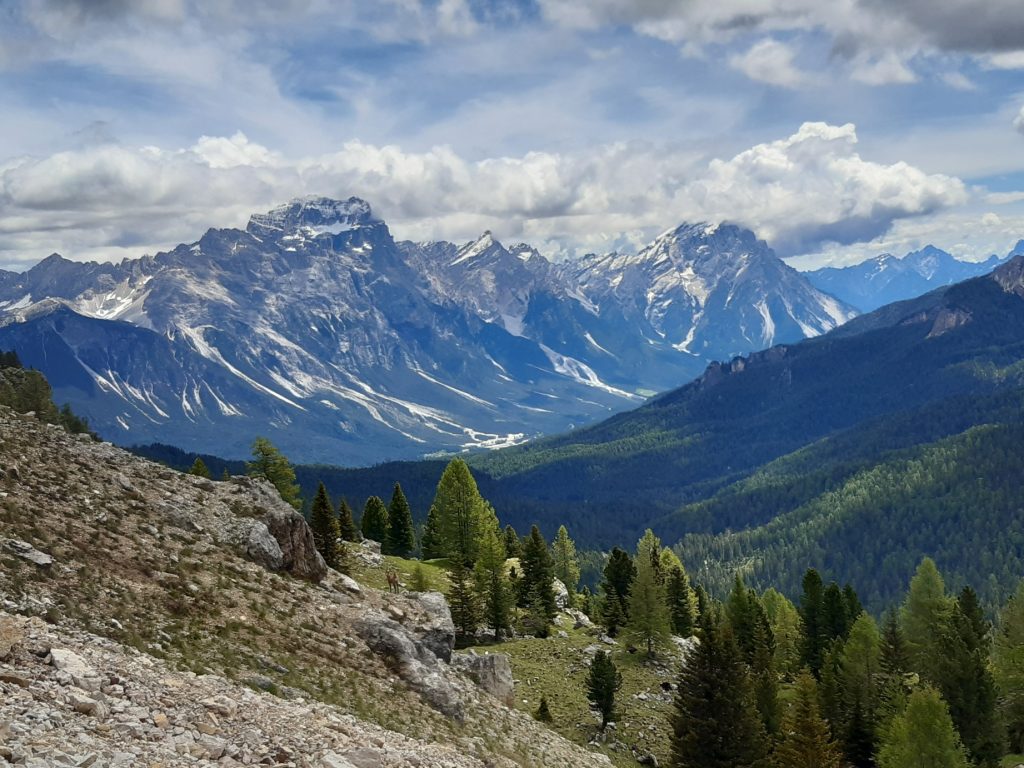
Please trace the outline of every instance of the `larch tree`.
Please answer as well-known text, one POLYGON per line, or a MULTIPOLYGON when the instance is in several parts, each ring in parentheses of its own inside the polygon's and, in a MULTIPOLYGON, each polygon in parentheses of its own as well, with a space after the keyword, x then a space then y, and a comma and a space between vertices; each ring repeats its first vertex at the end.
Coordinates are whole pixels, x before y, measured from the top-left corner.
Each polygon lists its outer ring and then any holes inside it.
POLYGON ((954 601, 947 596, 943 580, 933 560, 924 558, 912 578, 907 596, 900 612, 900 625, 906 646, 911 667, 933 684, 939 683, 940 673, 937 669, 942 653, 940 642, 945 628, 952 619, 954 601))
POLYGON ((655 564, 657 556, 653 557, 642 551, 638 551, 636 559, 636 576, 633 581, 629 602, 629 616, 626 626, 628 635, 637 642, 645 645, 648 658, 653 657, 656 648, 665 644, 669 639, 671 630, 669 613, 664 586, 658 580, 655 564))
POLYGON ((580 568, 575 545, 569 536, 566 526, 560 525, 552 545, 552 553, 555 578, 559 579, 566 587, 571 601, 577 589, 580 577, 580 568))
POLYGON ((910 694, 905 710, 894 718, 886 732, 879 749, 877 763, 880 768, 969 768, 970 762, 951 719, 946 704, 937 691, 931 688, 924 688, 910 694))
POLYGON ((340 528, 324 484, 321 481, 311 506, 310 525, 313 535, 316 548, 323 558, 328 567, 337 568, 340 561, 340 528))
POLYGON ((484 622, 489 625, 497 638, 504 632, 511 629, 511 622, 510 618, 512 603, 509 585, 505 570, 505 550, 504 541, 496 526, 488 527, 484 531, 479 545, 477 561, 474 568, 478 594, 481 599, 484 622))
POLYGON ((364 538, 383 544, 386 538, 388 529, 388 511, 383 501, 378 496, 371 496, 366 501, 360 522, 361 531, 364 538))
POLYGON ((868 766, 872 765, 876 739, 875 714, 880 702, 881 658, 881 637, 874 619, 868 613, 861 613, 852 626, 841 651, 839 679, 845 723, 843 738, 848 759, 856 766, 868 766))
POLYGON ((396 482, 388 509, 388 524, 385 544, 387 553, 393 555, 407 559, 415 549, 416 544, 413 520, 410 507, 399 483, 396 482))
POLYGON ((247 463, 247 471, 250 476, 265 478, 275 487, 284 501, 292 506, 297 510, 302 508, 300 489, 296 482, 294 469, 286 458, 267 438, 257 437, 252 446, 252 461, 247 463))
POLYGON ((774 754, 776 768, 841 768, 842 764, 840 750, 832 738, 828 725, 819 712, 817 688, 814 677, 805 669, 796 678, 794 696, 784 717, 780 740, 774 754))
POLYGON ((768 588, 761 597, 761 602, 770 625, 775 645, 775 668, 785 679, 790 679, 800 670, 801 621, 798 611, 791 601, 773 588, 768 588))
POLYGON ((471 567, 476 559, 480 536, 489 516, 493 516, 493 509, 488 516, 488 507, 479 492, 474 478, 463 459, 455 458, 446 467, 439 481, 432 506, 436 511, 439 531, 445 556, 452 558, 461 558, 464 564, 471 567))

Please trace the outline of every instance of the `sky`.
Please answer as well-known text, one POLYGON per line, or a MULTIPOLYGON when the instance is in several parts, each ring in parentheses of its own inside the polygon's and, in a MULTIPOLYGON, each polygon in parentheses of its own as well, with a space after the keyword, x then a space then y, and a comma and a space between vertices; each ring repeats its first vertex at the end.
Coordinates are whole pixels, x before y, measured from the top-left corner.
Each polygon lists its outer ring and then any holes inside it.
POLYGON ((1024 234, 1024 4, 1016 0, 366 0, 0 0, 0 268, 21 271, 54 251, 74 260, 120 260, 194 241, 209 227, 244 226, 250 214, 307 194, 366 198, 398 239, 465 241, 488 229, 504 243, 529 242, 553 259, 609 250, 636 250, 660 232, 688 221, 727 221, 752 228, 794 266, 845 265, 886 251, 899 255, 932 243, 968 260, 1006 253, 1024 234))

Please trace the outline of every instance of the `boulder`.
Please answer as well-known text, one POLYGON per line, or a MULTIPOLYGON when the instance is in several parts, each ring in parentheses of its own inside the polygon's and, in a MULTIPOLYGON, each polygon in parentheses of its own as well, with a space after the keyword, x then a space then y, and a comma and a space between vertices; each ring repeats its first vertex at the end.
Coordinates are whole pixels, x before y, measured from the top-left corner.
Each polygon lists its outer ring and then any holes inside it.
POLYGON ((594 626, 594 625, 590 618, 583 612, 579 610, 571 608, 566 608, 565 612, 574 622, 573 629, 590 628, 594 626))
POLYGON ((98 673, 81 656, 70 650, 58 648, 50 648, 50 659, 53 666, 59 671, 67 674, 75 686, 88 691, 99 691, 101 683, 98 673))
POLYGON ((439 592, 409 593, 408 597, 415 607, 419 608, 422 615, 415 629, 418 638, 437 658, 450 663, 455 642, 455 628, 448 603, 444 595, 439 592))
POLYGON ((557 579, 553 579, 553 588, 556 606, 559 611, 565 611, 569 606, 569 594, 566 586, 561 580, 557 579))
POLYGON ((446 715, 461 721, 464 715, 464 705, 457 692, 444 674, 444 668, 436 655, 425 644, 402 625, 378 611, 374 610, 369 612, 355 624, 356 632, 373 652, 382 658, 385 662, 410 688, 416 692, 431 706, 446 715))
POLYGON ((277 540, 273 537, 265 524, 261 522, 255 522, 250 529, 246 545, 246 554, 250 559, 269 570, 279 570, 283 567, 284 559, 281 548, 277 540))
POLYGON ((30 543, 17 539, 5 539, 5 548, 15 555, 32 563, 40 567, 46 568, 52 565, 54 561, 53 557, 36 549, 30 543))
POLYGON ((334 752, 327 752, 319 760, 318 768, 355 768, 355 766, 346 758, 334 752))
POLYGON ((508 706, 512 706, 514 699, 514 681, 508 655, 504 653, 488 653, 480 655, 471 650, 466 653, 453 654, 452 664, 455 668, 465 671, 479 687, 508 706))

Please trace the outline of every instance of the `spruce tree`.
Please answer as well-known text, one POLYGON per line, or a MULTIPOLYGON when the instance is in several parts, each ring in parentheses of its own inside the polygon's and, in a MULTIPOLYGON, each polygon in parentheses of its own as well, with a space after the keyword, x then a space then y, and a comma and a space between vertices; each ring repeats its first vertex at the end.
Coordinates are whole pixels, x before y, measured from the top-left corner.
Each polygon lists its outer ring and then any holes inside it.
POLYGON ((340 559, 339 543, 340 533, 337 519, 323 483, 321 481, 311 506, 311 512, 309 524, 313 534, 315 545, 328 567, 337 569, 340 559))
POLYGON ((627 615, 623 609, 621 601, 617 593, 613 590, 610 593, 606 591, 601 601, 601 607, 600 620, 608 635, 613 638, 617 636, 619 628, 626 624, 627 619, 627 615))
POLYGON ((688 657, 680 676, 673 718, 672 765, 681 768, 749 768, 762 765, 767 755, 767 741, 762 722, 755 707, 752 688, 746 665, 728 628, 719 628, 709 617, 701 616, 701 642, 688 657))
POLYGON ((838 638, 845 640, 854 617, 850 617, 848 613, 848 603, 837 583, 833 581, 826 588, 823 594, 821 611, 823 632, 826 641, 838 638))
POLYGON ((692 635, 695 623, 694 616, 694 600, 688 577, 682 565, 674 565, 667 571, 666 582, 666 601, 669 609, 671 628, 673 634, 683 637, 688 637, 692 635))
POLYGON ((521 556, 522 546, 519 536, 512 525, 508 524, 504 529, 503 536, 506 552, 506 558, 509 559, 519 558, 521 556))
POLYGON ((430 560, 445 557, 445 550, 440 528, 440 523, 436 508, 432 505, 429 509, 421 540, 421 555, 423 560, 430 560))
POLYGON ((843 734, 846 723, 842 697, 841 664, 843 642, 841 638, 835 638, 829 642, 824 653, 818 686, 821 712, 829 723, 831 731, 838 734, 843 734))
POLYGON ((654 656, 655 648, 667 642, 670 635, 670 618, 663 585, 658 582, 653 559, 639 551, 636 559, 637 573, 633 582, 629 602, 629 616, 626 626, 629 636, 646 646, 648 659, 654 656))
POLYGON ((197 456, 193 464, 187 473, 193 475, 207 479, 211 479, 211 474, 205 463, 203 461, 201 457, 197 456))
POLYGON ((839 680, 845 719, 843 738, 847 757, 856 767, 872 765, 876 736, 874 717, 880 702, 881 658, 881 637, 874 619, 866 613, 861 613, 850 630, 848 638, 841 651, 839 680))
POLYGON ((417 592, 424 592, 431 591, 432 587, 428 576, 425 569, 421 563, 417 563, 413 571, 410 583, 410 590, 417 592))
POLYGON ((383 501, 378 496, 371 496, 366 501, 360 522, 361 531, 364 538, 383 544, 387 536, 388 524, 388 513, 383 501))
POLYGON ((768 736, 774 736, 781 726, 778 696, 778 677, 774 663, 774 641, 767 616, 762 609, 756 612, 753 639, 754 646, 750 668, 754 692, 755 704, 768 736))
POLYGON ((741 576, 737 572, 734 576, 733 586, 725 604, 725 613, 734 637, 744 655, 745 660, 750 664, 754 648, 754 632, 756 613, 756 599, 745 585, 741 576))
POLYGON ((805 669, 796 678, 795 695, 785 715, 780 740, 775 752, 775 767, 780 768, 841 768, 840 751, 831 736, 827 722, 821 717, 818 706, 818 693, 814 677, 805 669))
POLYGON ((554 566, 554 576, 566 586, 571 601, 576 591, 580 577, 580 569, 574 542, 569 536, 565 526, 561 524, 551 547, 554 566))
POLYGON ((969 768, 970 763, 951 719, 946 705, 937 691, 929 687, 912 693, 903 712, 895 716, 886 732, 878 752, 878 768, 969 768))
POLYGON ((399 483, 396 483, 390 503, 388 507, 386 539, 386 553, 407 559, 415 549, 415 534, 411 510, 399 483))
POLYGON ((801 663, 806 666, 817 678, 820 672, 824 654, 826 641, 823 614, 823 599, 824 587, 820 576, 814 568, 807 570, 803 579, 799 611, 803 627, 803 635, 801 647, 801 663))
POLYGON ((458 634, 463 641, 475 635, 480 619, 480 606, 473 582, 472 575, 460 558, 455 558, 449 576, 449 583, 448 600, 453 620, 458 634))
POLYGON ((761 597, 761 604, 769 621, 775 646, 775 668, 785 679, 791 679, 800 668, 800 647, 802 638, 800 617, 795 606, 785 596, 770 587, 761 597))
POLYGON ((340 501, 338 509, 338 520, 340 533, 343 540, 347 542, 358 542, 362 539, 358 528, 355 523, 352 510, 344 496, 340 501))
POLYGON ((252 448, 253 460, 247 463, 247 471, 250 476, 265 478, 276 488, 283 500, 298 510, 302 508, 302 501, 300 495, 300 488, 296 483, 295 472, 291 465, 279 450, 270 443, 266 438, 258 437, 254 442, 252 448))
POLYGON ((586 684, 587 696, 592 706, 601 716, 601 729, 604 730, 615 717, 615 696, 621 687, 622 681, 621 676, 614 664, 610 654, 599 650, 595 654, 590 666, 586 684))

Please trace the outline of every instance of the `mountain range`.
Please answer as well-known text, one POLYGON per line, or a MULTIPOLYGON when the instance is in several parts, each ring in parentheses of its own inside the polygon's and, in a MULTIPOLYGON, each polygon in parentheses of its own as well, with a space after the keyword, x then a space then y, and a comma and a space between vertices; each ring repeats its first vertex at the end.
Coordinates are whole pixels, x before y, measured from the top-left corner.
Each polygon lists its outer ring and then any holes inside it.
POLYGON ((868 312, 890 303, 918 296, 934 289, 988 273, 1000 264, 1024 252, 1024 240, 1020 240, 1005 257, 993 255, 982 261, 967 261, 956 258, 949 253, 932 245, 909 253, 901 258, 885 253, 855 265, 841 268, 827 267, 803 273, 808 280, 819 289, 837 297, 863 312, 868 312))
POLYGON ((266 434, 296 461, 358 465, 476 447, 497 447, 580 426, 642 403, 649 396, 694 378, 712 361, 826 332, 854 316, 856 310, 817 289, 747 230, 729 225, 684 225, 666 232, 638 253, 591 256, 575 262, 552 263, 527 244, 505 247, 488 232, 467 244, 398 242, 364 200, 300 199, 251 218, 246 229, 211 229, 194 243, 117 264, 73 262, 54 254, 22 274, 0 271, 0 349, 16 349, 24 362, 46 373, 58 401, 67 401, 106 438, 122 444, 160 442, 231 457, 245 456, 255 435, 266 434))

